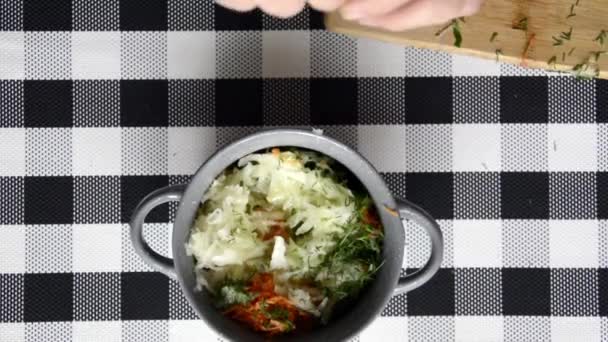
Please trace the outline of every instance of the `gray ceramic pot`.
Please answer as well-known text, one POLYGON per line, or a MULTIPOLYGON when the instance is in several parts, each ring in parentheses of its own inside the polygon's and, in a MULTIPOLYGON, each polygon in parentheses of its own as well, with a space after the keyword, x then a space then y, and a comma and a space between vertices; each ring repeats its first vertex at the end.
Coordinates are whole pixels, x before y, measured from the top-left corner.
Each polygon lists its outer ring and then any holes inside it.
POLYGON ((131 222, 131 239, 136 252, 154 269, 178 281, 189 303, 203 320, 226 339, 238 341, 263 341, 264 337, 223 316, 212 304, 209 294, 205 291, 195 291, 195 281, 193 257, 186 255, 185 248, 200 200, 216 176, 233 163, 248 154, 271 147, 291 146, 314 150, 329 156, 346 166, 365 186, 375 203, 385 230, 383 253, 385 261, 376 278, 358 300, 344 313, 334 318, 326 325, 300 335, 277 338, 273 340, 308 341, 342 341, 358 333, 376 318, 392 296, 410 291, 426 283, 439 269, 443 255, 443 243, 441 231, 435 220, 422 209, 402 199, 395 200, 378 172, 358 153, 333 139, 309 131, 281 129, 261 132, 244 138, 218 151, 200 167, 189 184, 172 186, 156 190, 143 199, 134 212, 131 222), (179 206, 173 227, 172 243, 173 259, 166 258, 153 251, 143 239, 142 230, 145 217, 155 207, 168 201, 179 201, 179 206), (430 237, 432 248, 431 255, 426 265, 416 273, 400 278, 405 236, 402 218, 414 221, 424 228, 430 237), (384 208, 395 208, 401 217, 392 214, 384 208))

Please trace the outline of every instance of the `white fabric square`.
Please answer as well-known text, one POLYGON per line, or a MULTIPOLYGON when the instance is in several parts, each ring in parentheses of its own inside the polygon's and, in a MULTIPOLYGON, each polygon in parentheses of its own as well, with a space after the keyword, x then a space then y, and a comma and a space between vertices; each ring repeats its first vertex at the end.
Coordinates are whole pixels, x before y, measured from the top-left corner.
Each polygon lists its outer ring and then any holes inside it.
POLYGON ((213 341, 218 340, 218 336, 211 328, 207 326, 203 320, 176 320, 172 321, 169 321, 169 342, 182 342, 205 341, 213 341))
MULTIPOLYGON (((171 224, 161 223, 156 223, 152 224, 144 224, 144 239, 153 250, 159 254, 167 257, 171 257, 169 251, 170 241, 171 243, 170 235, 172 231, 171 224)), ((121 240, 122 238, 122 247, 121 251, 122 257, 122 272, 141 272, 154 271, 142 259, 135 251, 132 245, 130 234, 130 228, 128 224, 123 224, 121 229, 122 233, 121 240)))
POLYGON ((359 342, 386 342, 407 341, 408 331, 407 317, 378 317, 367 327, 359 334, 359 342))
POLYGON ((453 163, 454 171, 478 171, 482 172, 495 171, 500 171, 501 167, 500 158, 500 150, 501 130, 499 124, 455 124, 452 129, 453 147, 453 163))
POLYGON ((61 32, 40 31, 36 32, 25 32, 25 75, 26 79, 71 79, 71 43, 70 32, 61 32))
POLYGON ((504 339, 507 341, 524 341, 547 342, 551 342, 551 318, 542 316, 506 316, 504 319, 504 339))
POLYGON ((121 128, 72 128, 72 132, 73 163, 74 175, 121 175, 121 128))
POLYGON ((26 167, 25 148, 26 150, 26 132, 24 128, 0 128, 0 176, 24 176, 26 167))
POLYGON ((25 36, 23 31, 17 32, 0 32, 0 62, 0 79, 23 79, 25 75, 25 36))
POLYGON ((598 157, 598 171, 608 171, 608 124, 598 124, 598 149, 597 153, 598 157))
POLYGON ((210 79, 215 78, 215 32, 209 31, 170 31, 168 35, 168 77, 171 79, 210 79))
POLYGON ((123 174, 130 175, 163 175, 167 173, 168 166, 167 159, 167 128, 154 127, 138 127, 136 128, 122 128, 121 134, 122 142, 121 162, 123 174))
POLYGON ((121 36, 120 32, 72 32, 72 77, 75 79, 120 79, 121 75, 121 36))
POLYGON ((209 156, 215 152, 216 132, 215 127, 168 127, 168 170, 170 175, 189 175, 194 173, 203 163, 209 156))
POLYGON ((26 175, 31 176, 67 176, 72 174, 72 145, 71 128, 28 128, 26 131, 26 175))
POLYGON ((548 124, 549 171, 597 171, 597 128, 595 124, 548 124))
POLYGON ((0 225, 0 230, 2 233, 0 241, 0 274, 7 273, 25 273, 26 269, 25 262, 25 241, 26 235, 25 226, 21 225, 0 225))
POLYGON ((121 342, 121 321, 76 321, 72 323, 72 341, 77 342, 121 342))
POLYGON ((589 341, 600 341, 601 337, 601 322, 600 317, 559 317, 553 316, 551 319, 551 340, 554 342, 589 341))
POLYGON ((451 125, 445 125, 434 124, 430 125, 407 125, 405 129, 406 168, 408 172, 448 172, 452 171, 452 134, 451 125))
POLYGON ((357 75, 360 77, 401 77, 405 76, 405 48, 399 45, 388 43, 372 39, 361 38, 357 40, 357 75))
POLYGON ((166 61, 167 55, 167 32, 161 31, 121 31, 121 74, 123 79, 163 79, 167 78, 167 65, 166 61))
POLYGON ((501 221, 497 220, 454 220, 454 267, 502 267, 502 232, 501 221))
POLYGON ((371 125, 362 125, 358 127, 358 150, 379 172, 404 172, 406 160, 405 132, 405 126, 371 125))
POLYGON ((546 171, 548 168, 548 151, 547 147, 548 135, 548 130, 547 125, 541 124, 501 124, 501 165, 503 171, 529 172, 538 171, 546 171))
POLYGON ((27 273, 49 273, 72 272, 72 246, 73 248, 71 229, 71 225, 28 225, 26 228, 26 269, 27 273))
POLYGON ((323 30, 313 30, 311 33, 311 59, 312 77, 317 77, 321 78, 328 77, 356 77, 357 69, 356 71, 357 48, 355 39, 344 35, 323 30))
POLYGON ((485 316, 457 316, 455 319, 455 341, 472 342, 478 342, 499 341, 503 340, 503 317, 485 316))
POLYGON ((598 267, 599 255, 598 249, 599 241, 599 228, 596 220, 549 220, 550 236, 550 259, 551 267, 566 268, 580 267, 589 268, 594 268, 598 267))
POLYGON ((262 76, 262 33, 251 31, 221 31, 216 33, 216 69, 218 78, 258 78, 262 76))
POLYGON ((25 323, 19 322, 21 323, 12 323, 2 322, 0 325, 0 341, 14 342, 18 342, 25 341, 25 323))
POLYGON ((412 77, 447 77, 452 76, 452 57, 449 53, 441 51, 436 51, 428 49, 423 49, 412 47, 405 47, 405 75, 412 77))
POLYGON ((121 224, 91 224, 89 225, 74 225, 72 230, 73 242, 73 247, 72 260, 74 272, 121 272, 121 224))
POLYGON ((463 55, 454 54, 452 57, 452 68, 453 76, 500 76, 501 71, 500 68, 500 64, 493 60, 489 59, 485 59, 463 55))
POLYGON ((311 53, 310 48, 310 31, 305 31, 265 31, 262 33, 263 45, 263 77, 268 78, 274 77, 279 78, 306 78, 310 77, 310 57, 311 53))

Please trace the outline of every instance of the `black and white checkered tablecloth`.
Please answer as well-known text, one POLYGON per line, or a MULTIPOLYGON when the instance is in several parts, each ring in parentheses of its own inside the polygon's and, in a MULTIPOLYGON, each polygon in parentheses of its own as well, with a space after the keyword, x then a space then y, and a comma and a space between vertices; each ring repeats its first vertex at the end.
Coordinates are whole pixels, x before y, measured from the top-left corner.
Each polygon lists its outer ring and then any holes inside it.
MULTIPOLYGON (((378 319, 357 338, 361 341, 546 341, 608 341, 608 81, 580 81, 544 72, 343 36, 324 31, 320 14, 308 11, 286 22, 255 13, 238 15, 216 7, 208 0, 0 0, 0 341, 214 341, 219 337, 194 316, 176 283, 145 266, 132 250, 126 223, 135 204, 147 193, 165 185, 187 182, 189 176, 220 145, 266 126, 313 126, 357 149, 377 167, 395 192, 428 209, 441 223, 446 240, 445 261, 437 276, 423 288, 393 299, 378 319)), ((165 207, 153 213, 146 233, 153 246, 169 255, 169 224, 176 207, 165 207)), ((411 226, 407 230, 405 269, 421 267, 429 250, 423 232, 411 226)))

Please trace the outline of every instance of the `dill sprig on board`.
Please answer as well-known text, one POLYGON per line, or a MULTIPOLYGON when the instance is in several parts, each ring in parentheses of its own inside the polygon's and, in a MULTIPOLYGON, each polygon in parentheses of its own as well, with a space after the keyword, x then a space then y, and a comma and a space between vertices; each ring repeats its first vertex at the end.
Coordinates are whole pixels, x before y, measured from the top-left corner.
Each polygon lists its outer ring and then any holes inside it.
POLYGON ((514 29, 526 31, 528 30, 528 19, 527 17, 523 17, 516 23, 511 27, 514 29))
POLYGON ((547 62, 547 63, 550 67, 555 68, 556 64, 556 61, 557 59, 555 55, 551 57, 547 62))
POLYGON ((489 40, 490 42, 494 42, 494 41, 498 35, 498 33, 497 32, 493 32, 489 40))
POLYGON ((574 11, 575 6, 579 3, 577 2, 576 4, 572 4, 570 8, 570 11, 566 18, 568 19, 577 15, 576 14, 574 11))
POLYGON ((601 46, 603 46, 605 41, 607 38, 608 34, 606 30, 601 30, 599 34, 598 34, 594 40, 594 41, 598 42, 601 46))

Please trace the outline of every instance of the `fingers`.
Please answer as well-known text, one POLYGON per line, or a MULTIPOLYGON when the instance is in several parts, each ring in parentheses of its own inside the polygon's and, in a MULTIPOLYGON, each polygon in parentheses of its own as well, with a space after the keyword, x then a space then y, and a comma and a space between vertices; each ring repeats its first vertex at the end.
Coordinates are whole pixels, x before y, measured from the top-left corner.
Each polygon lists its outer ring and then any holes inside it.
POLYGON ((215 2, 219 5, 223 7, 229 8, 241 12, 250 11, 256 8, 256 4, 255 4, 254 0, 216 0, 215 2))
POLYGON ((412 0, 352 0, 343 5, 340 12, 343 17, 348 20, 358 20, 367 17, 373 17, 387 14, 410 2, 412 0))
POLYGON ((308 4, 313 8, 320 11, 327 12, 336 10, 346 2, 346 0, 308 0, 308 4))
POLYGON ((291 17, 303 10, 306 4, 306 0, 257 0, 256 2, 259 8, 263 11, 271 15, 283 18, 291 17))
POLYGON ((364 19, 358 21, 364 25, 378 27, 393 31, 401 31, 419 27, 433 25, 442 23, 454 18, 458 17, 471 15, 477 12, 481 7, 483 0, 415 0, 388 14, 364 19))

